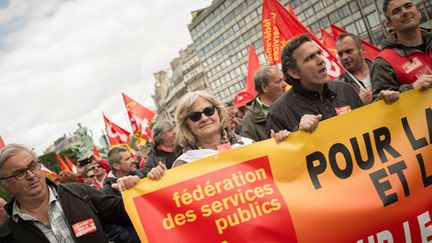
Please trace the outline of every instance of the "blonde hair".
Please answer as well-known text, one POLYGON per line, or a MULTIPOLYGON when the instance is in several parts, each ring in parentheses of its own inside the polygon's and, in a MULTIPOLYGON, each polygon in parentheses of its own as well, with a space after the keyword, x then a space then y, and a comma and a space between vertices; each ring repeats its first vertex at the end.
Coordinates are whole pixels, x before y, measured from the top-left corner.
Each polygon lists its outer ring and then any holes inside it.
POLYGON ((216 107, 220 120, 220 131, 221 135, 229 133, 229 116, 225 105, 217 98, 211 95, 204 91, 196 91, 187 94, 181 99, 177 108, 175 117, 177 126, 176 147, 183 149, 187 147, 196 147, 197 141, 195 136, 187 124, 188 115, 192 112, 192 108, 199 99, 203 99, 216 107))

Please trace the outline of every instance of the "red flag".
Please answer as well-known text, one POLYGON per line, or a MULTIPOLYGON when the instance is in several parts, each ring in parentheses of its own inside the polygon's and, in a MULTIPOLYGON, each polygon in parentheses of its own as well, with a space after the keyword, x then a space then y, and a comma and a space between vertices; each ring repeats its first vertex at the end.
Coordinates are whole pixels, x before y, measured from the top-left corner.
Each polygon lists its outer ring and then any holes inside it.
POLYGON ((0 137, 0 148, 4 147, 5 145, 5 144, 1 136, 0 137))
POLYGON ((257 93, 255 89, 254 78, 254 73, 260 68, 260 64, 258 58, 254 49, 252 45, 248 45, 248 69, 246 81, 246 91, 250 92, 254 97, 258 94, 257 93))
POLYGON ((344 71, 338 63, 337 58, 330 53, 321 43, 316 36, 309 32, 307 28, 289 11, 288 11, 276 0, 264 0, 262 12, 262 30, 264 51, 268 58, 270 64, 275 64, 280 63, 280 59, 283 48, 286 45, 287 41, 299 35, 307 34, 312 41, 322 50, 322 54, 326 63, 327 71, 330 79, 337 79, 341 74, 344 71))
POLYGON ((41 165, 41 172, 47 177, 52 180, 57 177, 57 174, 54 172, 50 170, 42 164, 41 165))
POLYGON ((325 47, 327 47, 330 52, 335 56, 337 56, 336 49, 336 41, 333 35, 327 32, 325 29, 321 28, 322 38, 322 42, 325 47))
POLYGON ((68 166, 72 171, 72 172, 77 173, 77 169, 74 163, 66 156, 65 155, 65 159, 68 166))
MULTIPOLYGON (((364 53, 365 58, 372 60, 373 60, 377 57, 381 50, 380 49, 380 48, 374 45, 373 44, 362 39, 361 38, 361 43, 362 43, 365 49, 365 55, 364 53)), ((340 27, 333 24, 330 24, 331 29, 335 39, 341 34, 343 33, 347 33, 348 32, 344 29, 340 27)))
POLYGON ((103 116, 109 141, 111 145, 111 146, 122 145, 128 145, 130 142, 130 133, 124 129, 110 121, 111 120, 107 119, 105 115, 103 113, 103 116))
POLYGON ((151 138, 151 134, 149 126, 152 121, 155 114, 154 112, 143 106, 123 93, 122 94, 124 101, 128 114, 133 132, 138 141, 138 144, 143 145, 145 144, 148 138, 151 138))
POLYGON ((93 155, 99 158, 101 158, 100 154, 95 145, 93 143, 93 155))
POLYGON ((59 163, 61 171, 71 171, 70 169, 59 155, 56 151, 55 153, 55 157, 56 155, 57 160, 59 163))

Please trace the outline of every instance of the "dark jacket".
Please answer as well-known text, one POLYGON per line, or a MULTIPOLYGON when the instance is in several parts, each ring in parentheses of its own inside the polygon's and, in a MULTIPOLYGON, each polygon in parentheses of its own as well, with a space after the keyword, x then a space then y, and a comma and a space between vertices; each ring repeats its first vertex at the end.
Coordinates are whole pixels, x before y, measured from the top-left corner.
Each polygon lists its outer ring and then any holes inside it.
POLYGON ((258 102, 255 98, 251 105, 247 107, 248 109, 245 115, 242 120, 241 125, 241 130, 240 135, 251 139, 257 142, 263 140, 268 139, 269 135, 266 128, 266 115, 258 102))
POLYGON ((148 173, 153 168, 157 166, 159 162, 160 161, 166 165, 167 169, 171 168, 173 163, 178 156, 173 152, 168 152, 161 150, 157 149, 157 145, 153 145, 145 162, 144 168, 142 170, 141 168, 141 173, 146 177, 148 173))
MULTIPOLYGON (((70 230, 76 242, 81 243, 109 242, 104 231, 104 226, 115 223, 125 225, 132 226, 131 222, 124 208, 122 199, 117 197, 109 196, 87 185, 76 183, 61 184, 57 186, 52 182, 47 180, 48 184, 56 188, 61 206, 69 226, 73 225, 79 222, 92 218, 97 229, 96 231, 76 238, 74 232, 70 226, 70 230)), ((0 226, 0 242, 29 243, 50 243, 45 236, 37 227, 30 223, 21 219, 17 223, 11 218, 14 199, 6 205, 9 218, 5 223, 0 226)))
POLYGON ((308 114, 317 115, 322 114, 322 119, 328 119, 337 115, 336 108, 340 107, 349 106, 352 110, 362 106, 363 104, 357 93, 351 85, 337 81, 331 81, 323 86, 323 99, 321 100, 319 93, 308 90, 298 84, 296 84, 286 93, 273 103, 267 117, 267 125, 268 133, 272 128, 276 133, 284 129, 291 131, 295 131, 299 129, 299 123, 303 115, 308 114))
MULTIPOLYGON (((343 82, 350 84, 358 93, 360 91, 360 87, 356 81, 353 79, 356 78, 349 75, 345 72, 339 77, 339 79, 342 83, 343 82)), ((365 59, 365 61, 367 64, 369 68, 369 72, 372 69, 373 63, 371 60, 367 59, 365 59)), ((357 81, 361 82, 360 80, 357 81)))
MULTIPOLYGON (((136 243, 140 242, 139 238, 135 230, 132 226, 125 226, 114 224, 112 224, 105 227, 105 231, 109 240, 112 242, 121 243, 125 242, 126 243, 132 243, 136 242, 136 243)), ((106 194, 115 196, 116 197, 121 198, 121 193, 117 190, 112 188, 112 184, 116 183, 117 179, 112 173, 111 171, 105 181, 105 184, 102 190, 106 194)))
MULTIPOLYGON (((400 84, 400 83, 391 65, 383 59, 379 57, 377 57, 372 68, 371 73, 371 77, 373 93, 373 99, 377 98, 381 90, 392 90, 402 92, 404 92, 414 88, 412 84, 400 84)), ((418 51, 418 49, 406 47, 398 43, 397 37, 395 32, 391 32, 386 38, 382 45, 382 49, 391 48, 395 49, 399 54, 406 55, 413 52, 418 51)), ((426 48, 426 53, 429 54, 432 49, 432 34, 431 30, 422 28, 421 31, 422 38, 426 48)))

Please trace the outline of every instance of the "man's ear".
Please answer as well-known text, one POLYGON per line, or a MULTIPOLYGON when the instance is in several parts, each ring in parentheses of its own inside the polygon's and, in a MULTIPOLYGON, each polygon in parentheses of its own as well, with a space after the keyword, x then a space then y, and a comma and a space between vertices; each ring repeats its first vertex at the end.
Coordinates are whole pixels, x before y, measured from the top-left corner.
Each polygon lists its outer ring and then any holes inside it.
POLYGON ((298 71, 294 69, 288 69, 288 71, 287 71, 289 76, 292 78, 297 79, 297 80, 300 79, 300 76, 298 71))
POLYGON ((387 28, 390 28, 388 29, 393 30, 394 29, 390 20, 386 20, 385 24, 387 28))
POLYGON ((114 163, 112 166, 114 170, 119 170, 120 169, 120 165, 118 163, 114 163))
POLYGON ((267 93, 269 89, 269 88, 265 83, 261 83, 261 88, 263 92, 263 93, 267 93))

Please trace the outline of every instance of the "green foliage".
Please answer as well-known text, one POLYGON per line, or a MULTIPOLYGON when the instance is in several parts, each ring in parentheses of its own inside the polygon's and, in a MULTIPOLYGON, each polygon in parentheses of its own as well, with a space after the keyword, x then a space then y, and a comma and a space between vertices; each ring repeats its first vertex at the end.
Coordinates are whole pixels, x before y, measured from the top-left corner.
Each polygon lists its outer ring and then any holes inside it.
MULTIPOLYGON (((54 172, 58 174, 61 170, 58 162, 54 152, 46 154, 39 156, 39 160, 49 169, 54 172)), ((65 156, 66 156, 70 159, 76 164, 78 160, 78 155, 72 150, 74 149, 69 149, 59 153, 60 157, 66 162, 65 160, 65 156)))
POLYGON ((2 198, 6 201, 9 201, 12 197, 10 194, 5 191, 0 187, 0 198, 2 198))

